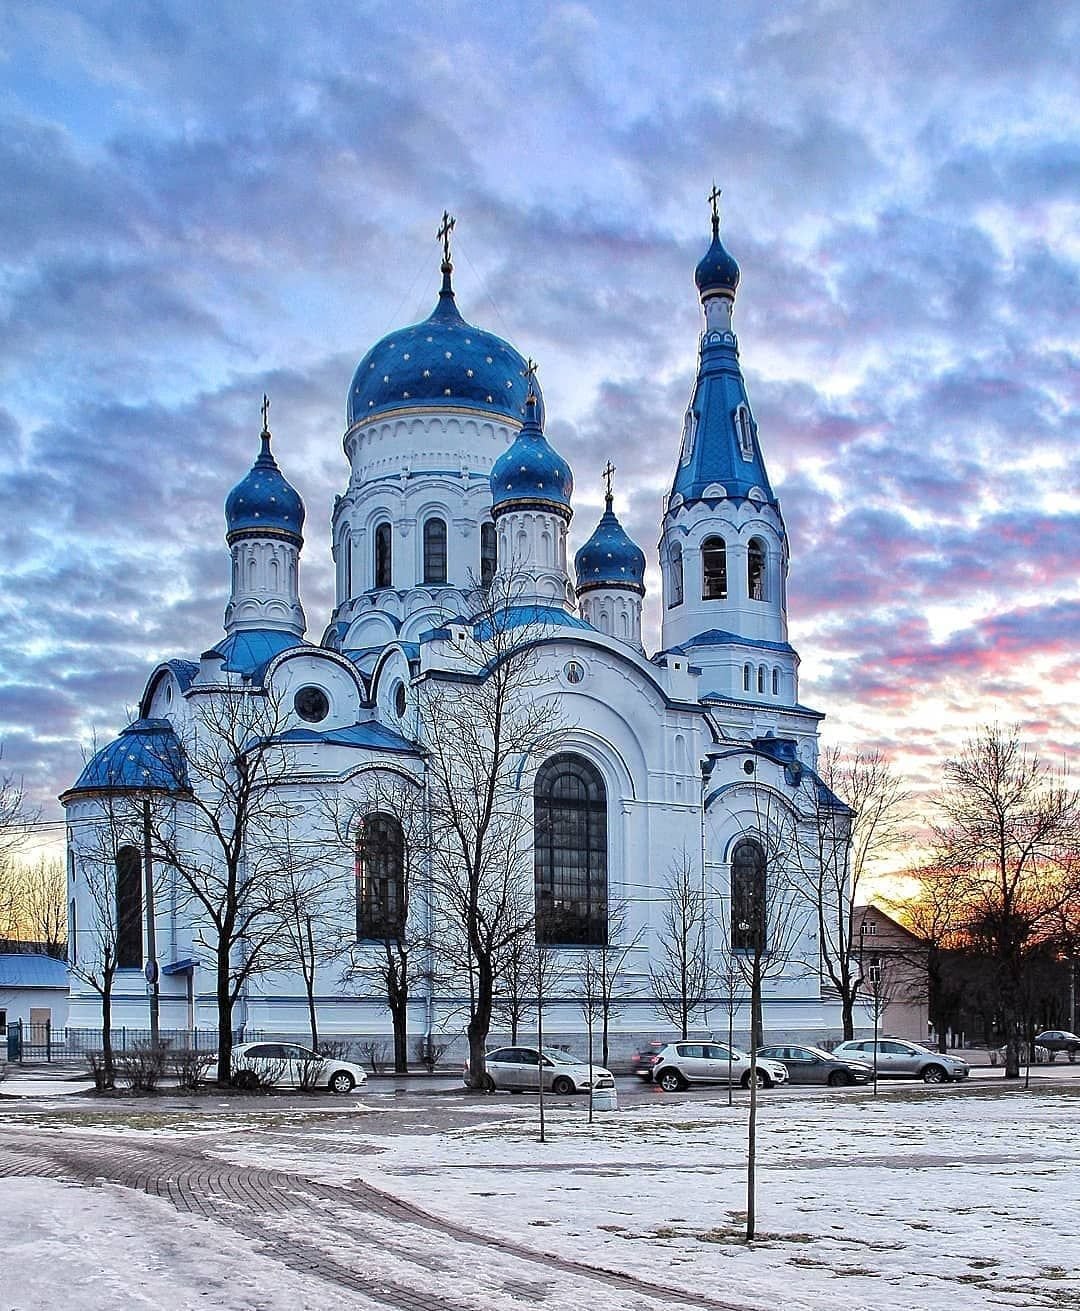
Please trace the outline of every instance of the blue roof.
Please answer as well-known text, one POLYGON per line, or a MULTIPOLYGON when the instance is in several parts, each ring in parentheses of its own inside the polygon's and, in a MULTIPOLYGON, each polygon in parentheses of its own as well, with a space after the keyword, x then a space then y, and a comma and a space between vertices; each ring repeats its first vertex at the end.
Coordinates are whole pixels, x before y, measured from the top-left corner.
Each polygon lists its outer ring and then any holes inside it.
POLYGON ((695 281, 700 293, 704 294, 717 291, 729 291, 734 293, 739 283, 740 271, 737 263, 724 246, 719 235, 719 215, 714 212, 712 223, 712 241, 709 248, 697 266, 695 272, 695 281))
POLYGON ((30 953, 0 953, 0 988, 25 987, 60 989, 66 990, 69 986, 68 968, 66 962, 44 954, 30 953))
POLYGON ((234 534, 258 532, 287 536, 299 544, 305 516, 304 506, 299 495, 283 476, 270 450, 270 432, 264 428, 261 437, 261 450, 250 472, 235 486, 226 499, 225 512, 228 538, 230 542, 234 534))
POLYGON ((274 741, 300 744, 313 743, 388 751, 416 753, 418 748, 415 744, 393 730, 374 721, 370 721, 342 728, 321 731, 304 728, 293 729, 276 736, 274 741))
POLYGON ((524 423, 514 442, 495 461, 490 474, 494 512, 518 505, 552 507, 569 516, 573 486, 573 477, 570 467, 548 442, 543 432, 536 402, 531 400, 526 407, 524 423))
POLYGON ((209 650, 206 655, 216 654, 224 658, 224 672, 238 673, 257 682, 261 679, 269 662, 283 651, 296 647, 306 647, 312 645, 295 636, 279 630, 257 629, 235 632, 209 650))
POLYGON ((198 672, 199 666, 197 662, 180 659, 172 659, 166 662, 167 666, 172 672, 178 681, 181 691, 187 692, 198 672))
MULTIPOLYGON (((595 628, 585 620, 561 608, 532 605, 507 606, 495 616, 494 626, 500 631, 510 631, 525 627, 548 628, 566 628, 596 632, 595 628)), ((423 642, 448 635, 449 625, 472 626, 475 639, 482 642, 490 636, 493 625, 491 619, 478 620, 474 617, 459 616, 448 620, 438 628, 422 633, 419 638, 423 642)))
POLYGON ((629 538, 612 509, 612 499, 609 494, 606 501, 606 509, 591 537, 575 554, 575 567, 578 593, 600 587, 618 587, 644 594, 645 557, 640 548, 629 538))
POLYGON ((170 722, 164 719, 140 718, 124 729, 119 736, 96 753, 83 770, 70 792, 93 790, 117 791, 155 789, 170 792, 191 791, 181 745, 170 722))
POLYGON ((520 354, 502 338, 466 322, 457 310, 448 267, 444 265, 444 279, 438 302, 427 320, 389 333, 369 350, 357 367, 349 390, 347 410, 349 426, 390 410, 441 405, 477 409, 516 421, 523 419, 528 388, 524 375, 526 364, 520 354))
POLYGON ((752 639, 729 631, 713 629, 694 635, 681 644, 658 653, 657 658, 665 654, 685 654, 695 648, 722 645, 734 645, 787 654, 794 654, 794 648, 788 642, 776 642, 760 639, 752 639))

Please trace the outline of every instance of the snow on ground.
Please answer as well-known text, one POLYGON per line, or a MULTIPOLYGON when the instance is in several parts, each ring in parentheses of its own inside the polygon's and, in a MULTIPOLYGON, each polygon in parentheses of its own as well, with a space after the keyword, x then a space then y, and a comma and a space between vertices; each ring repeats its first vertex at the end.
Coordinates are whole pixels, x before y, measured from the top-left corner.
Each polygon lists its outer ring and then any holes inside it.
MULTIPOLYGON (((327 1286, 321 1279, 303 1276, 258 1253, 254 1244, 211 1222, 178 1213, 170 1203, 112 1185, 82 1188, 44 1179, 0 1178, 0 1305, 7 1311, 115 1311, 116 1307, 185 1310, 210 1306, 222 1311, 322 1311, 328 1303, 327 1286)), ((354 1311, 376 1307, 369 1299, 337 1289, 331 1297, 335 1305, 354 1311)))
MULTIPOLYGON (((652 1104, 588 1121, 581 1107, 550 1114, 550 1143, 537 1143, 535 1111, 519 1102, 468 1127, 444 1133, 405 1133, 372 1140, 356 1127, 336 1126, 331 1141, 304 1135, 304 1173, 340 1182, 359 1177, 449 1220, 544 1251, 762 1307, 858 1309, 1032 1307, 1080 1306, 1080 1164, 1075 1125, 1080 1089, 1042 1092, 919 1090, 872 1095, 858 1091, 762 1100, 759 1131, 758 1241, 749 1249, 741 1240, 745 1194, 746 1099, 652 1104)), ((222 1151, 231 1159, 283 1166, 292 1150, 284 1139, 253 1134, 222 1151)))

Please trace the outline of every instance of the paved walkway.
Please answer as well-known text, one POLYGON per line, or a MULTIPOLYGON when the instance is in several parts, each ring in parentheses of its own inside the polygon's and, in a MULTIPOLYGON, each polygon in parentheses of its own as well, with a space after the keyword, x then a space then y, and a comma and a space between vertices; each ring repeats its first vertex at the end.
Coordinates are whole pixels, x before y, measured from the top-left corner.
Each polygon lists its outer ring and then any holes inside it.
POLYGON ((588 1303, 591 1292, 602 1286, 625 1295, 625 1304, 651 1311, 674 1304, 697 1307, 705 1311, 745 1311, 746 1302, 736 1304, 694 1295, 488 1236, 442 1220, 358 1180, 347 1188, 318 1182, 297 1174, 225 1163, 174 1141, 131 1143, 74 1134, 60 1135, 10 1127, 0 1148, 0 1176, 44 1177, 84 1185, 105 1181, 162 1198, 177 1208, 228 1227, 256 1241, 263 1253, 294 1269, 398 1311, 503 1311, 512 1303, 571 1307, 588 1303))

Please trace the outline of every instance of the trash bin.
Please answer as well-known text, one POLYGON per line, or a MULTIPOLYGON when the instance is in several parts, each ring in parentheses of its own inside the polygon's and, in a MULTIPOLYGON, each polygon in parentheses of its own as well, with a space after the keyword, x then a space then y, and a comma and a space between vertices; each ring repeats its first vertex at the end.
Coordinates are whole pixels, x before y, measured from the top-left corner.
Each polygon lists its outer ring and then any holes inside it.
POLYGON ((618 1109, 617 1090, 614 1087, 594 1090, 591 1095, 593 1111, 613 1111, 618 1109))

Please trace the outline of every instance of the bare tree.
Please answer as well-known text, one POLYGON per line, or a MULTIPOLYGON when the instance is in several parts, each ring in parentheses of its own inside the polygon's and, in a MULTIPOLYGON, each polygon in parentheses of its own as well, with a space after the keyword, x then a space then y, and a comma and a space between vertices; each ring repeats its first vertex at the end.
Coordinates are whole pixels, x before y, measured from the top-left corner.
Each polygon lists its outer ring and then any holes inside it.
POLYGON ((910 796, 881 751, 847 753, 837 747, 824 752, 819 767, 821 784, 811 782, 800 789, 800 802, 808 813, 808 822, 801 827, 792 868, 792 887, 812 905, 816 919, 822 971, 840 996, 844 1040, 854 1037, 853 1012, 861 982, 858 970, 858 928, 854 909, 865 900, 866 877, 882 859, 895 854, 904 836, 910 796))
MULTIPOLYGON (((22 878, 22 870, 15 857, 39 813, 27 806, 21 781, 7 771, 0 771, 0 938, 14 939, 23 936, 21 925, 20 893, 22 878)), ((0 759, 2 759, 2 745, 0 745, 0 759)))
POLYGON ((534 932, 533 897, 532 804, 524 779, 562 739, 566 727, 547 692, 552 686, 535 649, 547 631, 534 609, 515 605, 516 587, 512 578, 473 593, 470 621, 447 624, 440 669, 432 669, 417 686, 416 723, 425 758, 436 942, 451 945, 451 966, 463 960, 469 976, 469 1014, 467 1028, 471 1080, 483 1087, 486 1075, 485 1050, 499 987, 499 972, 512 957, 511 947, 517 939, 534 932))
POLYGON ((929 877, 951 883, 958 927, 969 942, 993 961, 1006 1042, 1006 1078, 1019 1078, 1026 968, 1032 952, 1056 932, 1063 913, 1074 913, 1080 887, 1080 793, 1067 786, 1065 776, 1044 762, 1021 738, 1018 727, 1005 730, 996 725, 983 728, 944 768, 945 785, 937 800, 941 818, 934 826, 934 856, 929 877))
POLYGON ((860 949, 860 971, 862 982, 861 1003, 871 1016, 873 1028, 873 1091, 876 1096, 878 1089, 878 1041, 887 1007, 900 995, 901 981, 895 959, 884 953, 871 951, 864 941, 860 949))
POLYGON ((634 935, 629 933, 629 903, 623 898, 609 901, 607 938, 604 944, 589 949, 584 955, 576 994, 580 1000, 582 1013, 589 1025, 590 1045, 590 1062, 592 1025, 599 1024, 601 1036, 601 1064, 606 1067, 609 1062, 609 1038, 611 1021, 619 1014, 622 1002, 629 994, 623 990, 621 984, 627 963, 644 936, 645 928, 641 926, 634 935))
POLYGON ((17 880, 17 918, 22 936, 38 944, 51 956, 63 959, 67 934, 67 877, 63 862, 57 858, 41 857, 34 864, 21 866, 17 880))
POLYGON ((672 861, 665 875, 662 887, 663 897, 659 928, 656 934, 654 960, 650 967, 651 983, 657 1006, 685 1040, 688 1036, 691 1019, 703 1006, 710 990, 711 975, 707 947, 706 923, 707 915, 705 889, 685 847, 672 861))
POLYGON ((519 1031, 532 1009, 537 973, 535 936, 524 933, 513 938, 497 963, 495 972, 496 980, 492 1017, 509 1031, 511 1044, 516 1044, 519 1039, 519 1031))

